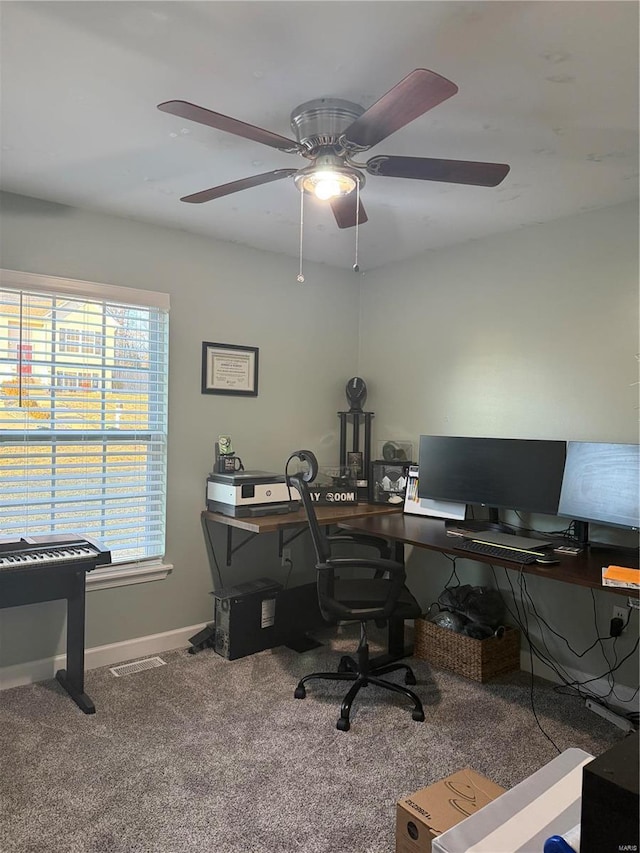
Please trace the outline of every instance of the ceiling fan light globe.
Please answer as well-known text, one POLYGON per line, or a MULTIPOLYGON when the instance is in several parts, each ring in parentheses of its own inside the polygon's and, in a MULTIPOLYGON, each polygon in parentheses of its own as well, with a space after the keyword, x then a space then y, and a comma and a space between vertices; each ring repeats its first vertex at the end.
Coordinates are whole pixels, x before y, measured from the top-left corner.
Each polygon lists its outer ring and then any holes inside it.
POLYGON ((332 175, 322 177, 315 183, 314 192, 317 198, 321 200, 327 200, 338 196, 342 194, 340 184, 332 175))
POLYGON ((295 183, 301 191, 309 193, 321 200, 327 200, 346 195, 353 191, 358 183, 358 178, 353 174, 347 171, 327 169, 311 169, 302 170, 296 177, 295 183))

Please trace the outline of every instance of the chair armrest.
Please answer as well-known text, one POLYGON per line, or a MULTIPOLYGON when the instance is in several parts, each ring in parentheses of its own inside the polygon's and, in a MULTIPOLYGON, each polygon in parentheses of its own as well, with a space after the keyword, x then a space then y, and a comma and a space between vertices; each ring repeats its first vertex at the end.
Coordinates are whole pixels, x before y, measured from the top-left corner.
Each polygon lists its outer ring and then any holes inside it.
MULTIPOLYGON (((332 584, 335 571, 344 568, 361 568, 375 570, 377 577, 385 572, 389 573, 388 589, 383 606, 367 610, 366 608, 359 611, 360 616, 364 618, 379 618, 386 619, 390 617, 401 594, 405 584, 406 577, 405 566, 395 561, 378 558, 371 558, 331 557, 323 563, 316 565, 319 591, 327 584, 332 584)), ((327 609, 343 617, 351 611, 334 598, 327 609)))
POLYGON ((380 558, 389 559, 391 555, 391 549, 388 541, 381 537, 369 534, 344 532, 344 533, 329 535, 327 539, 331 545, 336 544, 353 544, 372 547, 378 549, 380 558))
POLYGON ((387 572, 396 577, 406 578, 405 565, 392 560, 376 558, 336 557, 331 557, 317 569, 332 570, 343 568, 365 568, 387 572))

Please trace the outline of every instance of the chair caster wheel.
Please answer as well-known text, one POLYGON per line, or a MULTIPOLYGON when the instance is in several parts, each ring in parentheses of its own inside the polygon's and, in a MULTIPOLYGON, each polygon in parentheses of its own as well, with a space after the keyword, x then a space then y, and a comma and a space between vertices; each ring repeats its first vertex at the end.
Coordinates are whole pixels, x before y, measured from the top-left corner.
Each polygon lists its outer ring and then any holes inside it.
POLYGON ((300 685, 295 689, 294 694, 294 698, 299 699, 304 699, 306 696, 306 691, 304 687, 300 685))
POLYGON ((421 722, 425 720, 425 716, 423 711, 422 710, 414 709, 412 712, 412 720, 421 722))
POLYGON ((405 675, 405 684, 408 685, 416 685, 417 683, 415 676, 413 672, 407 671, 405 675))
POLYGON ((348 718, 340 717, 337 722, 336 728, 341 731, 349 731, 350 727, 350 722, 348 718))

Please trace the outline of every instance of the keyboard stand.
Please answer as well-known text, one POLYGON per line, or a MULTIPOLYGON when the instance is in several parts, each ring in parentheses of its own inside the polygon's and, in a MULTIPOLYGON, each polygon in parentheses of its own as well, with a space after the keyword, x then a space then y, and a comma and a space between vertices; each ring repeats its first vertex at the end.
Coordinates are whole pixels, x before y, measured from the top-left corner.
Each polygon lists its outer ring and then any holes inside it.
POLYGON ((57 670, 55 678, 78 706, 85 714, 94 714, 96 709, 94 704, 90 697, 83 691, 78 691, 75 685, 69 677, 66 670, 57 670))
POLYGON ((87 562, 79 561, 75 563, 64 563, 0 573, 0 608, 37 603, 66 598, 67 604, 66 668, 55 673, 56 679, 82 711, 86 714, 95 714, 95 704, 84 691, 85 614, 85 587, 87 562))
POLYGON ((82 570, 77 570, 70 579, 70 583, 67 589, 67 651, 66 660, 67 668, 56 671, 56 679, 85 714, 95 714, 95 705, 88 695, 84 691, 85 599, 86 571, 82 570))

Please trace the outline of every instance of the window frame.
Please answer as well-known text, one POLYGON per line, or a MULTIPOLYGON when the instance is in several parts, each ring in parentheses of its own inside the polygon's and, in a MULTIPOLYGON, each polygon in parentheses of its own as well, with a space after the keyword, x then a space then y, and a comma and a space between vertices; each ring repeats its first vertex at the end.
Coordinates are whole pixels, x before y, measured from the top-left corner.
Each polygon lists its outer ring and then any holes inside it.
MULTIPOLYGON (((94 299, 110 301, 145 308, 155 308, 169 312, 170 302, 168 294, 156 291, 132 288, 14 270, 0 269, 0 286, 8 289, 40 292, 44 294, 66 295, 88 300, 94 299)), ((163 556, 157 557, 147 557, 119 563, 95 570, 87 574, 87 588, 99 589, 127 585, 161 579, 171 572, 173 567, 163 556)), ((77 344, 80 356, 84 352, 85 342, 81 337, 77 344)), ((165 379, 168 385, 168 365, 165 379)), ((166 507, 165 509, 165 532, 166 530, 166 507)))

